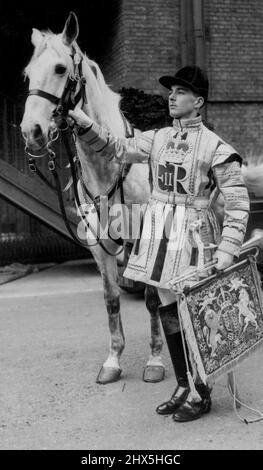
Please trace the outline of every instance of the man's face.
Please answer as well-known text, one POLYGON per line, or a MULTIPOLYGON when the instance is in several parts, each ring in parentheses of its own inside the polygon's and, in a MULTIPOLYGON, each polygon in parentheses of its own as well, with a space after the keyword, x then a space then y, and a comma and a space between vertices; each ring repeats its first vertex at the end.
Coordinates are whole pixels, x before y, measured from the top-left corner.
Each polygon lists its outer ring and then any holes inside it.
POLYGON ((195 95, 192 90, 181 85, 173 85, 169 94, 169 106, 170 116, 174 118, 178 118, 189 117, 193 114, 194 111, 198 112, 198 111, 201 106, 203 102, 202 98, 195 95))

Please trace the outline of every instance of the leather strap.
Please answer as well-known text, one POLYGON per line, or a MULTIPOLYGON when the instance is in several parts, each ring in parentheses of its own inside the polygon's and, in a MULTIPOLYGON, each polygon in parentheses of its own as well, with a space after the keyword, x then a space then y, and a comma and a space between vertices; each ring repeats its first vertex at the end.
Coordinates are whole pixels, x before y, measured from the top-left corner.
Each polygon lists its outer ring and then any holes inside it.
POLYGON ((39 96, 48 100, 53 103, 57 105, 59 103, 60 99, 60 98, 56 96, 46 92, 42 90, 36 89, 29 90, 28 95, 28 96, 35 95, 39 96))

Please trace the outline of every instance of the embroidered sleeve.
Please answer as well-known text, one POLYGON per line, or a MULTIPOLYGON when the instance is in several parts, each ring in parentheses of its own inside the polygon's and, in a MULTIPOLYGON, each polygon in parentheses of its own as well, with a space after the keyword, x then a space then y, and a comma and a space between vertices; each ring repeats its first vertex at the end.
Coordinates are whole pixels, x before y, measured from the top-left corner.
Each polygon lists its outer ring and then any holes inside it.
POLYGON ((125 138, 120 138, 115 136, 108 130, 94 122, 85 133, 85 140, 92 149, 101 156, 110 161, 112 160, 117 161, 124 161, 128 163, 147 163, 149 159, 153 143, 154 135, 154 131, 139 132, 137 129, 135 137, 125 138))
POLYGON ((223 228, 221 236, 221 241, 218 247, 219 252, 220 250, 238 257, 241 249, 246 231, 250 206, 248 192, 241 173, 241 157, 236 153, 226 156, 221 153, 215 157, 215 163, 212 167, 216 182, 218 188, 222 194, 224 199, 224 215, 223 228))

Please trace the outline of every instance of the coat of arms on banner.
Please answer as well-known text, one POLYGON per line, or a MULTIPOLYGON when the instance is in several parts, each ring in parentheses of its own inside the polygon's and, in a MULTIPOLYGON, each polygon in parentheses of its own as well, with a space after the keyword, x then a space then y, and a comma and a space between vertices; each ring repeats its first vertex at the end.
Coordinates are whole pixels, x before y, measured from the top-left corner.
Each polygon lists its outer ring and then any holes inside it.
POLYGON ((197 371, 204 382, 214 379, 220 375, 231 370, 263 341, 263 311, 262 296, 255 258, 250 255, 247 259, 235 265, 224 274, 194 288, 186 295, 180 303, 181 316, 187 340, 190 347, 197 371))

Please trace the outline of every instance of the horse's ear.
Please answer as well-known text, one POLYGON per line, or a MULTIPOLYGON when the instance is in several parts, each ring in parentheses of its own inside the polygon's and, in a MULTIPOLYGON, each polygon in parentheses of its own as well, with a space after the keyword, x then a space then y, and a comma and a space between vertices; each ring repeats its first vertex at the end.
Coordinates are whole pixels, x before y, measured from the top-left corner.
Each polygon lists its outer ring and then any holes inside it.
POLYGON ((33 28, 32 30, 31 41, 34 47, 38 47, 36 46, 43 40, 43 36, 41 32, 37 29, 33 28))
POLYGON ((69 46, 77 39, 79 32, 79 26, 77 17, 75 13, 74 12, 70 12, 69 16, 65 24, 64 29, 62 33, 62 39, 65 45, 69 46))

